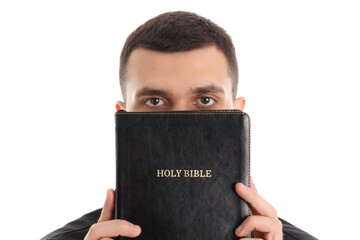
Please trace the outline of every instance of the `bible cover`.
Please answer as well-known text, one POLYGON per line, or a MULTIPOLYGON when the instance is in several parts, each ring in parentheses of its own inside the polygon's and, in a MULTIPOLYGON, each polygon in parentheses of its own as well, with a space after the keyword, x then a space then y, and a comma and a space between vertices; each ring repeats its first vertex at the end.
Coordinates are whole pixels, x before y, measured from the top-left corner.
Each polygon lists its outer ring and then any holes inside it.
MULTIPOLYGON (((250 120, 248 114, 236 109, 225 109, 221 110, 165 111, 149 112, 127 112, 121 109, 115 113, 116 135, 116 185, 115 218, 127 220, 142 227, 141 234, 134 239, 150 240, 183 240, 202 239, 225 240, 238 239, 234 231, 251 212, 249 206, 235 191, 235 182, 241 182, 250 187, 250 120)), ((133 239, 120 236, 115 239, 133 239)))

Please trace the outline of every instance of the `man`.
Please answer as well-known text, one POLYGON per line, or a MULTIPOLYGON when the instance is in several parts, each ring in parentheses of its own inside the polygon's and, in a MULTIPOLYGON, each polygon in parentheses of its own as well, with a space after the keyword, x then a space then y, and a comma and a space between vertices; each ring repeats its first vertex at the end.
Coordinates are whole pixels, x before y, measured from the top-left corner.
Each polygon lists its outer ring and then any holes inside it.
MULTIPOLYGON (((238 82, 238 69, 234 46, 230 37, 223 29, 209 20, 192 13, 179 11, 164 13, 146 22, 129 35, 122 50, 120 61, 120 84, 124 101, 116 101, 116 110, 123 109, 127 111, 166 111, 189 110, 222 109, 238 109, 243 110, 246 102, 244 97, 236 97, 238 82)), ((106 239, 117 236, 136 237, 141 234, 141 227, 124 219, 114 220, 114 189, 108 189, 106 198, 103 208, 89 213, 42 238, 43 240, 58 239, 83 239, 87 240, 106 239)), ((257 190, 251 178, 251 189, 238 182, 234 189, 238 195, 251 205, 252 215, 246 218, 242 224, 236 228, 234 234, 239 237, 247 235, 250 231, 254 231, 255 238, 277 240, 286 239, 315 239, 314 237, 290 224, 277 216, 276 209, 257 193, 257 190)))

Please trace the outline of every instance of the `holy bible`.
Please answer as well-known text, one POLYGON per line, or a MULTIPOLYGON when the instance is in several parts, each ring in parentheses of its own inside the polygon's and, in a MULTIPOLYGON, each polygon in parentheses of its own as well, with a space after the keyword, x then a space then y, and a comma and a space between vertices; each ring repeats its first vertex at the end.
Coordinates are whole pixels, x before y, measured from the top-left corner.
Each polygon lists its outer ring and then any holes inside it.
MULTIPOLYGON (((165 111, 149 112, 129 112, 122 110, 115 112, 116 144, 116 186, 115 219, 124 219, 140 226, 142 230, 140 235, 134 239, 148 240, 197 240, 201 239, 214 240, 225 240, 238 239, 234 232, 237 227, 251 214, 250 206, 235 192, 235 182, 241 182, 250 187, 250 119, 247 113, 236 109, 225 109, 221 110, 165 111)), ((115 239, 133 239, 120 236, 115 239)))

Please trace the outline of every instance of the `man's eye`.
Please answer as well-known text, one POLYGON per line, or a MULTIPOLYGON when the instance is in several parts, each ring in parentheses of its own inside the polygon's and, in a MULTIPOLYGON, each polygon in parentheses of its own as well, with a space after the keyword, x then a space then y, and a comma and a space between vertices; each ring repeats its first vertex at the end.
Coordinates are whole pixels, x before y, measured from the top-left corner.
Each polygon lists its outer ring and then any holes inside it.
POLYGON ((206 107, 213 105, 214 102, 217 102, 211 97, 200 97, 198 100, 199 104, 206 107))
POLYGON ((163 104, 158 104, 162 101, 164 104, 164 101, 159 98, 150 98, 146 100, 145 103, 147 105, 152 107, 153 106, 159 106, 163 104))

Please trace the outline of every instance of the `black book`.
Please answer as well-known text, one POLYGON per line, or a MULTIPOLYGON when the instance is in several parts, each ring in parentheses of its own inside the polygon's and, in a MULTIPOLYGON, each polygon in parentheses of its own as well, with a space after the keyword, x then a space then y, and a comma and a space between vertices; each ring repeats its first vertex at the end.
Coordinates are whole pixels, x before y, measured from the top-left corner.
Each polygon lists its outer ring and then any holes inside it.
MULTIPOLYGON (((250 118, 245 112, 235 109, 224 109, 222 110, 165 111, 149 112, 127 112, 121 109, 115 113, 116 133, 116 186, 115 219, 124 219, 141 226, 142 230, 140 235, 134 239, 149 240, 181 240, 204 239, 225 240, 238 239, 234 231, 251 212, 250 207, 235 191, 235 182, 241 182, 250 187, 250 118)), ((133 239, 120 236, 116 239, 133 239)))

